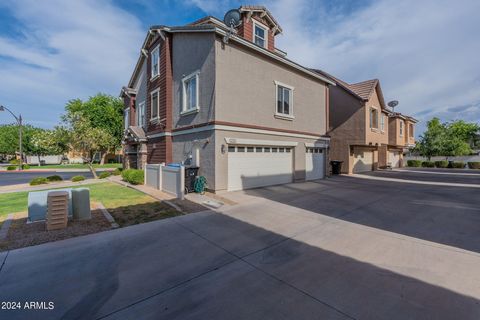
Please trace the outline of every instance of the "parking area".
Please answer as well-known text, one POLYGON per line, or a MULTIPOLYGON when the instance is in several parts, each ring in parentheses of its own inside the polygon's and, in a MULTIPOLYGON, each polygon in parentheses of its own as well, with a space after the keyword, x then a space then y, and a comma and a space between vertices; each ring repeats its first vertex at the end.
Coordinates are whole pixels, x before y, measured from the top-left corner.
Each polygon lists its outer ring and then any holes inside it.
POLYGON ((0 272, 0 301, 54 301, 54 310, 1 310, 0 314, 10 319, 34 318, 182 319, 480 319, 480 200, 478 188, 420 185, 340 176, 322 180, 234 192, 225 195, 240 204, 232 206, 106 232, 0 254, 0 260, 5 262, 0 272))

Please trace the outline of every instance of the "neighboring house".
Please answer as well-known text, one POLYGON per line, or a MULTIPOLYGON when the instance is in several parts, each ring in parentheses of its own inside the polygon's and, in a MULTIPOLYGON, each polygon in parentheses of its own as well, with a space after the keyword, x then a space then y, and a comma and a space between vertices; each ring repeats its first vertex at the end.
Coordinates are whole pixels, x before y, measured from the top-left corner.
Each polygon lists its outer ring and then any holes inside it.
POLYGON ((275 48, 275 37, 283 30, 268 10, 258 6, 241 6, 242 23, 227 41, 223 39, 229 32, 223 22, 213 17, 206 17, 189 25, 177 27, 157 26, 151 27, 142 46, 139 59, 127 87, 123 88, 121 94, 125 102, 125 118, 124 161, 125 167, 144 168, 146 163, 182 163, 200 166, 200 175, 207 177, 209 189, 216 191, 245 189, 261 186, 324 178, 327 168, 327 152, 330 140, 327 135, 329 85, 336 85, 330 78, 306 68, 286 58, 286 53, 275 48))
POLYGON ((338 84, 329 90, 330 97, 329 128, 328 134, 331 138, 330 147, 330 159, 342 161, 342 173, 354 173, 370 171, 389 166, 394 167, 402 167, 403 152, 405 148, 414 145, 414 125, 417 121, 411 117, 393 112, 386 106, 379 80, 375 79, 353 84, 349 84, 320 70, 313 70, 332 79, 338 84))

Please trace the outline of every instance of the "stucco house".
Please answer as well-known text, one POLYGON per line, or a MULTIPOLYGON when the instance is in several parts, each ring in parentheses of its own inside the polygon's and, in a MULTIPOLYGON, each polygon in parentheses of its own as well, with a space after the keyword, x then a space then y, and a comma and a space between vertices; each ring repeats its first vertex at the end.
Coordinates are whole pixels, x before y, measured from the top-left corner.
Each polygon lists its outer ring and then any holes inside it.
POLYGON ((329 127, 328 134, 331 138, 330 145, 330 159, 342 161, 342 173, 356 173, 370 171, 380 168, 403 166, 403 154, 405 150, 415 144, 414 135, 414 126, 417 120, 412 117, 390 110, 385 102, 379 79, 374 79, 352 84, 347 83, 320 70, 313 70, 318 73, 327 76, 336 82, 336 86, 332 86, 329 91, 329 109, 329 127))
POLYGON ((229 30, 223 22, 210 16, 184 26, 171 27, 161 25, 151 27, 140 50, 139 58, 128 85, 123 88, 121 94, 125 103, 125 123, 124 156, 125 166, 143 168, 146 163, 179 163, 198 165, 200 174, 207 178, 209 189, 215 191, 247 189, 255 187, 324 178, 327 170, 328 149, 330 141, 327 131, 329 127, 329 87, 335 87, 335 81, 288 59, 285 52, 275 48, 275 37, 282 32, 282 28, 266 8, 258 6, 240 6, 242 23, 231 36, 226 38, 229 30))

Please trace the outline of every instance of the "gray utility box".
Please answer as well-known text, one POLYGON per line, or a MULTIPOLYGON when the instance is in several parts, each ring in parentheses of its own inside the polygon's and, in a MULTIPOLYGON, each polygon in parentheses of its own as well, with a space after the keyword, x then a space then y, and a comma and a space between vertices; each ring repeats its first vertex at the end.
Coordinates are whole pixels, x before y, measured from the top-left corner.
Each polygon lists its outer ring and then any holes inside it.
POLYGON ((76 188, 71 190, 72 199, 73 205, 73 220, 87 220, 91 219, 90 201, 89 188, 76 188))

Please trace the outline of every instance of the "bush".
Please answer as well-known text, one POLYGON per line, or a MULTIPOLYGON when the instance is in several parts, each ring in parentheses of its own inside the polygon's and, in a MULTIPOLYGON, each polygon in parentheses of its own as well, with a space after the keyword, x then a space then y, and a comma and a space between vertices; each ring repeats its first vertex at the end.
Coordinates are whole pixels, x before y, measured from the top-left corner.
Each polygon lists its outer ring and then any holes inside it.
POLYGON ((122 179, 127 182, 132 183, 130 184, 137 185, 144 184, 144 172, 143 170, 135 169, 128 169, 123 171, 122 172, 122 179))
POLYGON ((116 176, 121 175, 122 171, 122 170, 121 168, 117 168, 111 173, 116 176))
POLYGON ((421 165, 422 167, 426 167, 431 168, 435 167, 435 162, 431 161, 423 161, 421 165))
POLYGON ((30 169, 30 165, 26 164, 23 165, 23 169, 27 170, 25 169, 30 169))
POLYGON ((47 178, 43 177, 39 177, 35 178, 30 181, 30 185, 33 186, 44 184, 48 184, 48 182, 47 178))
POLYGON ((61 176, 57 175, 51 175, 53 176, 49 176, 46 178, 49 182, 62 181, 63 181, 63 178, 61 176))
POLYGON ((7 169, 8 171, 12 171, 17 169, 19 167, 15 166, 8 166, 7 169))
POLYGON ((471 169, 480 169, 480 162, 468 162, 468 167, 471 169))
POLYGON ((9 161, 9 164, 15 165, 19 165, 20 164, 20 160, 16 159, 13 159, 9 161))
POLYGON ((107 171, 104 171, 100 173, 98 177, 100 178, 98 179, 104 179, 112 175, 111 172, 107 171))
POLYGON ((422 164, 422 160, 407 160, 407 166, 410 167, 420 167, 422 164))
POLYGON ((453 168, 463 168, 465 167, 465 163, 460 161, 461 162, 453 162, 452 165, 453 168))
POLYGON ((81 175, 77 175, 79 176, 75 176, 71 178, 72 183, 73 182, 77 182, 84 181, 85 179, 85 177, 81 175))
POLYGON ((440 161, 435 161, 435 167, 440 168, 447 168, 449 163, 448 161, 444 160, 440 161))

